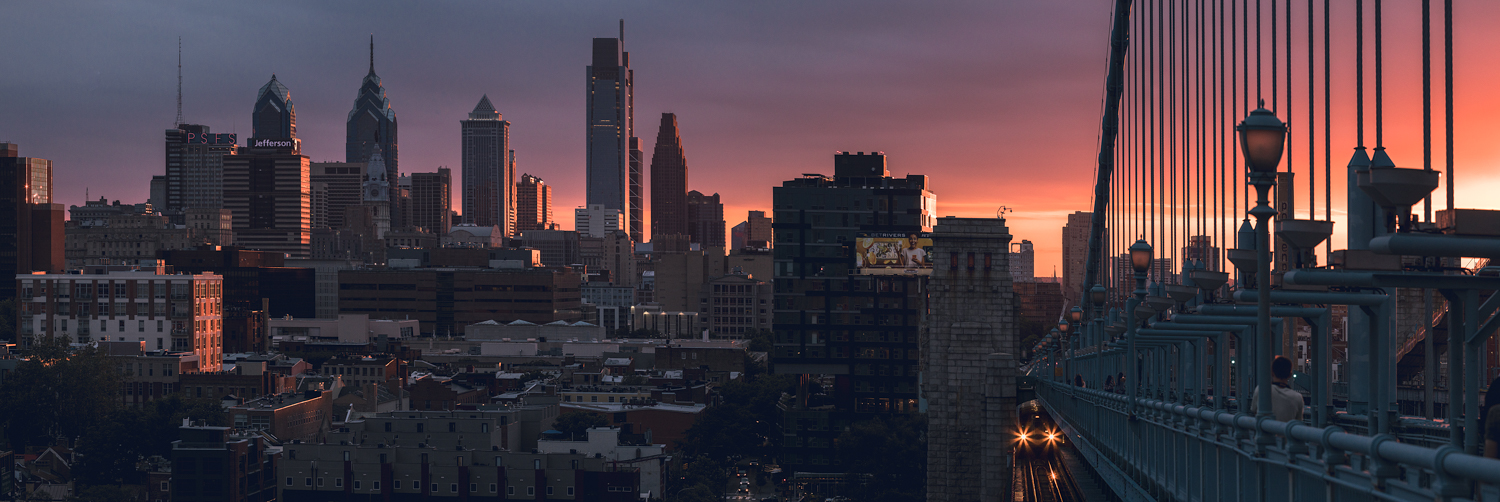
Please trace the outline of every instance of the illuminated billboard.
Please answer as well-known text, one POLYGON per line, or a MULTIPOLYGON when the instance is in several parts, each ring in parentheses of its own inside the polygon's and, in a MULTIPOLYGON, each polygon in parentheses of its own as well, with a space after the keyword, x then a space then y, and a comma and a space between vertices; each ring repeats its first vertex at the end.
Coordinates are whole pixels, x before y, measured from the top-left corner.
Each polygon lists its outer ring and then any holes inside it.
POLYGON ((932 266, 930 253, 932 245, 931 233, 922 232, 871 232, 857 234, 855 250, 856 264, 862 274, 913 274, 930 275, 932 266))

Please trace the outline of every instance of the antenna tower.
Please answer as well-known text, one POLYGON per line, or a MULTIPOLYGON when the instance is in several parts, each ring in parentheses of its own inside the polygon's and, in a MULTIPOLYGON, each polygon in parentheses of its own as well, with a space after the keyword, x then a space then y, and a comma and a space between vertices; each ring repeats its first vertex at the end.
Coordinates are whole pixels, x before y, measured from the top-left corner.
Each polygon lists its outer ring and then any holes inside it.
POLYGON ((181 61, 182 57, 182 50, 181 37, 179 36, 178 66, 177 91, 176 103, 177 107, 176 119, 173 125, 175 127, 183 123, 182 108, 182 65, 181 61))

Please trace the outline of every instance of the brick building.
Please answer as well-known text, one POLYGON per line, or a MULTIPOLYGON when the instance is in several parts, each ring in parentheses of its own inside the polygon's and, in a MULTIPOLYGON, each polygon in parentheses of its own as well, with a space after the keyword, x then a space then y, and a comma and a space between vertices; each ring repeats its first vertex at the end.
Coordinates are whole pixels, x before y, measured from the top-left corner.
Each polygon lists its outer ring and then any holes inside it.
POLYGON ((172 443, 171 500, 175 502, 269 502, 278 500, 275 478, 282 448, 270 444, 263 436, 256 434, 241 434, 227 427, 183 426, 180 430, 180 439, 172 443))
POLYGON ((543 324, 560 320, 573 322, 582 319, 579 273, 566 269, 503 270, 477 269, 349 270, 340 271, 339 313, 367 314, 371 317, 414 318, 420 322, 422 335, 462 335, 464 326, 494 319, 519 319, 538 324, 543 324))

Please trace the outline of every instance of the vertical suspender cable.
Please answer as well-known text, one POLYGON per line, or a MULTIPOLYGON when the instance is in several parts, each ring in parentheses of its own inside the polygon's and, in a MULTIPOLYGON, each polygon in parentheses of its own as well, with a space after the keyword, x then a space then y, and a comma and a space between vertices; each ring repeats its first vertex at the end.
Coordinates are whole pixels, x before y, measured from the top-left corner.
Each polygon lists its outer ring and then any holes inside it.
POLYGON ((1452 0, 1445 0, 1444 7, 1445 109, 1446 169, 1446 208, 1451 212, 1455 206, 1454 147, 1454 108, 1453 63, 1453 31, 1452 0))
POLYGON ((1316 109, 1315 86, 1316 77, 1315 68, 1315 26, 1314 0, 1308 0, 1307 7, 1307 42, 1308 100, 1308 167, 1309 171, 1308 188, 1309 201, 1308 210, 1308 220, 1315 220, 1316 194, 1316 143, 1315 134, 1316 128, 1315 113, 1316 109))
MULTIPOLYGON (((1431 31, 1430 0, 1422 0, 1421 4, 1422 14, 1422 87, 1423 127, 1423 165, 1425 170, 1432 170, 1432 135, 1431 112, 1431 31)), ((1432 202, 1432 197, 1430 193, 1424 198, 1423 211, 1423 221, 1432 222, 1431 206, 1432 202)))
MULTIPOLYGON (((1325 209, 1324 216, 1326 221, 1331 221, 1331 169, 1332 164, 1331 149, 1331 74, 1331 12, 1330 5, 1333 0, 1324 0, 1323 31, 1323 62, 1324 130, 1325 184, 1325 209)), ((1325 264, 1331 259, 1333 239, 1329 238, 1325 242, 1325 264)))
POLYGON ((1164 215, 1164 229, 1166 233, 1163 243, 1171 243, 1163 255, 1168 258, 1166 275, 1176 269, 1172 267, 1175 261, 1177 222, 1177 143, 1178 121, 1177 51, 1178 43, 1176 0, 1171 0, 1169 4, 1168 19, 1169 42, 1168 46, 1169 60, 1168 66, 1169 122, 1168 126, 1169 136, 1167 172, 1162 181, 1166 184, 1163 188, 1164 202, 1170 204, 1170 213, 1164 215))
POLYGON ((1383 149, 1383 65, 1382 0, 1374 0, 1374 14, 1375 78, 1375 141, 1377 151, 1383 149))
POLYGON ((1363 5, 1365 0, 1356 0, 1356 117, 1356 138, 1357 148, 1364 148, 1364 68, 1363 5))

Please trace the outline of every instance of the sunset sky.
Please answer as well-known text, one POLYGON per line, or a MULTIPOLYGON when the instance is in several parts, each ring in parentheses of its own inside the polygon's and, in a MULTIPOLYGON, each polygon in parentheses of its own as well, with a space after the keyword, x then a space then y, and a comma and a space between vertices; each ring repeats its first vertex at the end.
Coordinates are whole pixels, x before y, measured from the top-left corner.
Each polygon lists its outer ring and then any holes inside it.
MULTIPOLYGON (((34 2, 8 6, 0 46, 8 47, 0 82, 0 141, 18 142, 21 154, 54 160, 55 202, 81 205, 86 195, 136 202, 147 200, 149 178, 163 172, 163 132, 175 118, 177 37, 183 37, 183 119, 248 138, 254 92, 274 74, 291 90, 305 153, 315 161, 343 160, 345 120, 368 64, 368 37, 376 37, 375 66, 399 119, 402 172, 452 168, 459 179, 459 122, 485 93, 508 121, 520 173, 536 174, 555 187, 555 216, 571 227, 571 208, 583 204, 585 67, 590 61, 590 38, 615 36, 622 18, 635 77, 637 135, 650 151, 661 112, 677 113, 689 168, 689 188, 723 195, 729 226, 744 219, 746 210, 770 210, 771 187, 804 172, 831 172, 834 151, 884 151, 894 175, 930 174, 940 216, 992 216, 1005 205, 1013 235, 1037 244, 1037 275, 1049 275, 1060 262, 1060 228, 1068 212, 1090 209, 1109 27, 1109 0, 898 2, 258 2, 227 5, 216 2, 34 2)), ((1496 5, 1475 0, 1458 2, 1459 207, 1496 207, 1500 185, 1493 91, 1496 5)), ((1399 165, 1421 167, 1416 2, 1388 2, 1388 119, 1387 142, 1399 165)), ((1335 130, 1334 164, 1340 167, 1348 158, 1350 131, 1335 130)), ((1350 123, 1353 98, 1340 91, 1336 123, 1350 123)), ((1335 58, 1352 49, 1352 42, 1335 42, 1335 58)))

